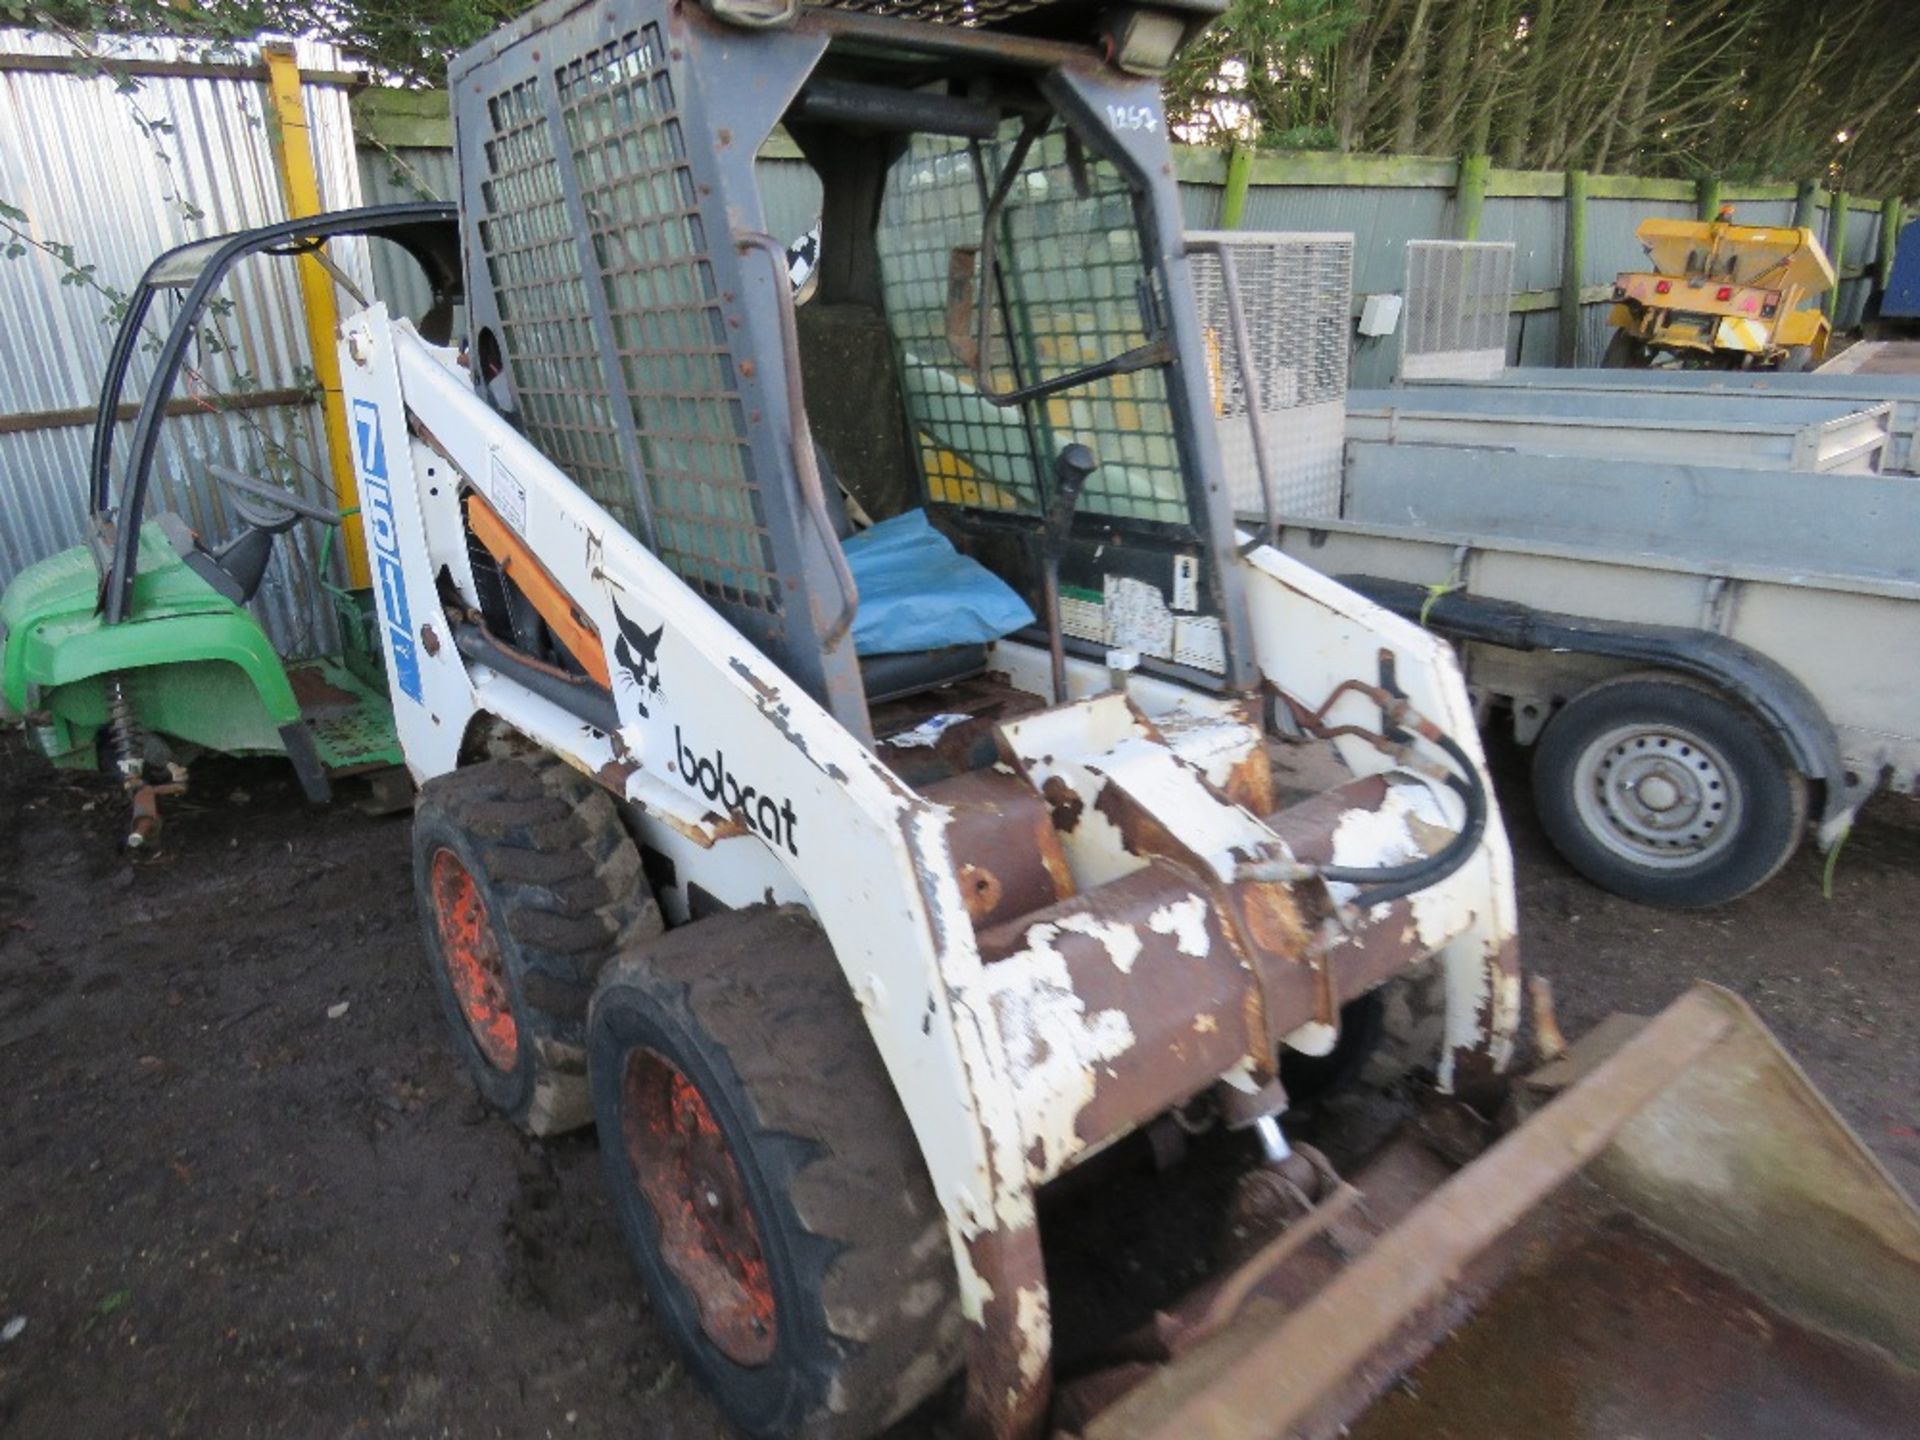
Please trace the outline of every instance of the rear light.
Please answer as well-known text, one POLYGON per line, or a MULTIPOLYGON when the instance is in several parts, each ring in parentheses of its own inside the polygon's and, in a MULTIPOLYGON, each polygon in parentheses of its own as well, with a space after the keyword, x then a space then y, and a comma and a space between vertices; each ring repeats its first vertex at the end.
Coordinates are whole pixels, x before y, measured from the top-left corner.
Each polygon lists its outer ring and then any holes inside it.
POLYGON ((1722 286, 1717 289, 1715 297, 1718 302, 1726 302, 1732 299, 1734 292, 1733 286, 1722 286))
POLYGON ((1624 286, 1617 284, 1613 287, 1612 298, 1616 301, 1625 300, 1627 292, 1624 286))
POLYGON ((1661 280, 1656 283, 1655 289, 1657 294, 1665 295, 1671 292, 1672 286, 1671 281, 1667 280, 1661 280))
POLYGON ((1776 315, 1778 307, 1776 303, 1769 302, 1763 305, 1760 312, 1763 318, 1770 318, 1776 315))

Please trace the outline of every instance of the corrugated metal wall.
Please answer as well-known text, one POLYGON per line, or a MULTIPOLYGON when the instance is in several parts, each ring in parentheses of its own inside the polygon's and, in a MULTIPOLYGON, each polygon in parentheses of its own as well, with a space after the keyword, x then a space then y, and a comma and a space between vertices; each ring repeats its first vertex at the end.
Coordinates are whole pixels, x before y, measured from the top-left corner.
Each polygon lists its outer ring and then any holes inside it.
MULTIPOLYGON (((152 259, 174 245, 286 217, 264 121, 265 86, 253 78, 141 77, 124 93, 111 77, 0 68, 0 198, 27 212, 33 239, 68 244, 102 284, 129 292, 152 259)), ((33 561, 82 542, 91 423, 44 424, 51 413, 93 409, 115 333, 107 298, 88 286, 62 283, 63 267, 43 252, 32 250, 0 265, 5 364, 0 366, 0 586, 33 561)), ((204 467, 215 460, 264 475, 269 451, 292 456, 300 491, 322 502, 331 496, 315 406, 302 403, 169 420, 154 469, 153 507, 174 509, 216 541, 232 533, 233 519, 204 467)), ((233 356, 204 345, 188 362, 223 392, 297 389, 311 368, 293 266, 285 262, 257 259, 241 267, 225 287, 234 312, 222 322, 233 356)), ((277 644, 297 655, 328 643, 332 630, 314 580, 316 527, 304 524, 283 538, 254 608, 277 644)), ((359 204, 360 188, 345 89, 315 84, 304 92, 322 200, 331 209, 359 204)), ((112 41, 111 59, 259 65, 253 46, 202 56, 173 41, 112 41)), ((72 47, 49 35, 0 30, 0 55, 69 57, 72 47)), ((332 46, 300 41, 295 54, 303 71, 339 72, 343 61, 332 46)), ((362 246, 344 246, 335 259, 364 284, 368 264, 362 246)), ((137 401, 151 371, 144 352, 136 360, 124 399, 137 401)), ((161 296, 148 329, 158 334, 172 312, 161 296)))

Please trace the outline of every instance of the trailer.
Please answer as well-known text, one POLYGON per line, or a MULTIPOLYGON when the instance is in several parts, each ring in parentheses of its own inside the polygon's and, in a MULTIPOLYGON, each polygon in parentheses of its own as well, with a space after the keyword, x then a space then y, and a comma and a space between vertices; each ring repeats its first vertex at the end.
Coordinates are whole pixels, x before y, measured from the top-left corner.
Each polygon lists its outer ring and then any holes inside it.
MULTIPOLYGON (((1914 482, 1920 377, 1762 372, 1508 370, 1484 380, 1439 380, 1347 395, 1345 445, 1312 486, 1280 482, 1279 464, 1301 465, 1288 440, 1285 378, 1263 377, 1273 394, 1257 406, 1218 383, 1215 419, 1246 463, 1231 480, 1243 526, 1270 536, 1281 550, 1457 643, 1482 724, 1502 715, 1533 754, 1534 801, 1544 828, 1571 863, 1601 886, 1649 904, 1699 908, 1736 899, 1778 872, 1810 828, 1824 849, 1840 843, 1864 799, 1882 787, 1911 793, 1920 782, 1920 708, 1915 704, 1920 648, 1920 486, 1914 482), (1250 411, 1273 433, 1245 444, 1250 411)), ((1297 243, 1288 237, 1240 236, 1242 250, 1297 243)), ((1279 294, 1266 303, 1283 314, 1302 300, 1279 294)))
POLYGON ((1438 393, 1403 389, 1355 390, 1347 395, 1346 434, 1350 440, 1511 448, 1556 453, 1721 465, 1734 461, 1743 466, 1818 472, 1873 472, 1881 469, 1894 425, 1892 403, 1816 397, 1801 398, 1714 392, 1699 396, 1635 391, 1532 391, 1454 386, 1438 393))
POLYGON ((1450 395, 1489 388, 1507 392, 1605 393, 1649 398, 1711 395, 1748 396, 1786 401, 1822 400, 1891 405, 1890 438, 1880 466, 1883 473, 1920 474, 1920 374, 1841 372, 1824 367, 1816 372, 1682 370, 1674 368, 1634 371, 1510 367, 1470 382, 1447 379, 1422 380, 1418 384, 1445 388, 1450 395))

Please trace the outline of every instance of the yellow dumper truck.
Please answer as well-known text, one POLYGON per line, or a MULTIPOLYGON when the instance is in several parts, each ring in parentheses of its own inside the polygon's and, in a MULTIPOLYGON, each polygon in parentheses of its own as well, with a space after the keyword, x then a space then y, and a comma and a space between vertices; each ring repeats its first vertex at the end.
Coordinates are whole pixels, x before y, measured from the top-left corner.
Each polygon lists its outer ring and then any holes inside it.
POLYGON ((1602 363, 1607 368, 1642 368, 1658 363, 1694 368, 1807 370, 1824 358, 1832 326, 1817 302, 1836 282, 1835 270, 1811 229, 1735 225, 1731 207, 1723 207, 1713 222, 1650 218, 1635 231, 1653 264, 1649 272, 1623 272, 1616 277, 1610 323, 1616 328, 1602 363))

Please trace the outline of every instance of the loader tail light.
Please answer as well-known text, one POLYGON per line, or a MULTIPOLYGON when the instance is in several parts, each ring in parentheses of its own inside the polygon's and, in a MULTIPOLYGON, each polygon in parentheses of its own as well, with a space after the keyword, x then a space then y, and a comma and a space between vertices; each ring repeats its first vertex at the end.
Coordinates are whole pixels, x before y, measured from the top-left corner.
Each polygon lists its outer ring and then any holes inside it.
POLYGON ((1721 302, 1726 302, 1732 299, 1734 292, 1733 286, 1721 286, 1716 291, 1715 300, 1721 302))
POLYGON ((1762 317, 1773 317, 1777 312, 1781 298, 1781 292, 1776 292, 1765 293, 1761 311, 1762 317))
POLYGON ((1670 293, 1672 288, 1672 283, 1668 280, 1661 280, 1656 283, 1655 289, 1657 294, 1665 295, 1670 293))

